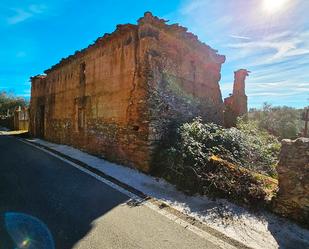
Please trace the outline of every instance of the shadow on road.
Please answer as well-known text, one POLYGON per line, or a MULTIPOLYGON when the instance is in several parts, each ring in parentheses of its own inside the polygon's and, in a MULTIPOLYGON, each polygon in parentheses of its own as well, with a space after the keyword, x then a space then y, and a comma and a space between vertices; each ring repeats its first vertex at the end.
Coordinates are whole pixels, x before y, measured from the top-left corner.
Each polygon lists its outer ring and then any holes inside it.
POLYGON ((278 245, 278 249, 292 249, 309 248, 309 232, 307 229, 303 229, 301 228, 297 225, 287 220, 282 218, 276 217, 276 220, 272 219, 268 219, 268 229, 276 241, 278 245))
POLYGON ((32 147, 22 143, 16 139, 8 136, 0 136, 0 218, 0 248, 7 249, 15 248, 11 239, 6 230, 3 217, 6 212, 15 212, 27 214, 37 218, 46 224, 52 235, 55 243, 55 248, 67 249, 71 248, 88 233, 92 228, 93 221, 102 216, 117 206, 128 201, 129 197, 119 192, 105 184, 58 159, 32 147))

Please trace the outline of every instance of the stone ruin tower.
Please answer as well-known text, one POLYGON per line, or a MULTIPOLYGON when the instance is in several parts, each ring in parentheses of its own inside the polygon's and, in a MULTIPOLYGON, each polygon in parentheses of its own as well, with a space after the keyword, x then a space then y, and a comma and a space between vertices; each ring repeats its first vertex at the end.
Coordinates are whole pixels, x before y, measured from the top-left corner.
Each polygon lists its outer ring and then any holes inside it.
POLYGON ((152 161, 155 150, 164 137, 170 125, 190 120, 199 115, 206 121, 223 124, 223 103, 219 83, 221 76, 221 66, 225 61, 225 56, 218 54, 216 50, 199 41, 197 37, 177 24, 170 25, 164 20, 154 16, 148 11, 144 16, 138 20, 137 25, 130 24, 118 25, 115 31, 97 39, 95 43, 62 60, 57 64, 46 70, 44 75, 39 75, 32 78, 30 117, 30 132, 32 136, 42 138, 56 143, 67 144, 113 161, 148 172, 153 168, 152 161))
POLYGON ((245 69, 240 69, 234 72, 234 76, 233 93, 228 97, 224 99, 225 110, 224 111, 224 123, 225 127, 231 127, 236 125, 237 119, 239 117, 247 113, 248 109, 247 104, 247 97, 245 93, 245 80, 247 76, 249 76, 250 71, 249 71, 245 69))

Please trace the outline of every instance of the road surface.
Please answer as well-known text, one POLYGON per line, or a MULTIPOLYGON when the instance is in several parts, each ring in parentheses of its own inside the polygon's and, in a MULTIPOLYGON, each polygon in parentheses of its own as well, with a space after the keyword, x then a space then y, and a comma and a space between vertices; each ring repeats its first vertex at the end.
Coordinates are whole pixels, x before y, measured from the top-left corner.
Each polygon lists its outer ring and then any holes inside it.
MULTIPOLYGON (((13 241, 8 231, 8 225, 6 216, 12 212, 30 215, 42 221, 49 229, 57 249, 82 248, 94 249, 99 248, 124 248, 128 249, 147 248, 184 248, 211 249, 219 248, 210 242, 144 205, 133 207, 126 204, 129 197, 65 162, 39 149, 24 143, 13 137, 0 135, 0 249, 14 249, 13 241)), ((22 230, 21 236, 30 237, 24 244, 25 248, 35 242, 28 233, 22 230)))

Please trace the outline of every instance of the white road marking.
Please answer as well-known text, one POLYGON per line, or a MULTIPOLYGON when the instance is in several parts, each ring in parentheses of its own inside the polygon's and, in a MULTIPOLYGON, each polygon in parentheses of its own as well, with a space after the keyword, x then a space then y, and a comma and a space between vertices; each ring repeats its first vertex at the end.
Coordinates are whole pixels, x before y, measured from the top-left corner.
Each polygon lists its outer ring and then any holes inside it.
POLYGON ((19 139, 19 141, 36 148, 61 160, 67 163, 85 173, 91 176, 105 184, 124 194, 128 196, 132 199, 142 203, 149 208, 171 220, 194 233, 199 236, 207 240, 213 244, 223 249, 236 249, 236 247, 231 245, 217 237, 212 235, 201 229, 174 215, 166 210, 162 209, 148 201, 144 201, 140 197, 110 181, 70 161, 43 148, 35 145, 33 143, 25 141, 26 140, 19 139))

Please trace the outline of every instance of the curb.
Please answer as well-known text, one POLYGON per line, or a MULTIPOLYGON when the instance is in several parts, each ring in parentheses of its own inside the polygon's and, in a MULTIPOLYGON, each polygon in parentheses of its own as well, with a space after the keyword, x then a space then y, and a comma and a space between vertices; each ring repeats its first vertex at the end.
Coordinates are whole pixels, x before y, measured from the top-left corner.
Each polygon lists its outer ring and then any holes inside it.
POLYGON ((26 139, 21 138, 17 138, 17 139, 41 148, 54 154, 76 164, 81 167, 103 178, 132 193, 142 199, 141 203, 147 201, 156 206, 160 209, 163 209, 168 212, 178 217, 178 218, 187 222, 191 225, 196 227, 201 230, 208 233, 229 244, 237 248, 246 249, 252 249, 252 248, 232 238, 231 238, 217 230, 212 228, 191 216, 183 213, 180 211, 172 207, 167 204, 147 195, 141 191, 127 184, 122 182, 115 178, 81 161, 64 154, 49 147, 26 139))

